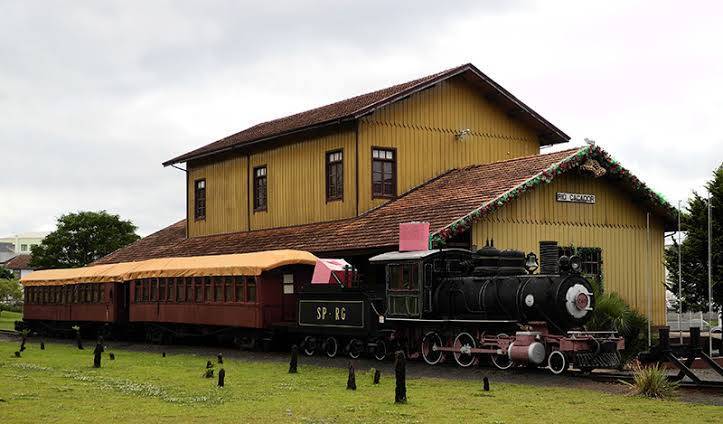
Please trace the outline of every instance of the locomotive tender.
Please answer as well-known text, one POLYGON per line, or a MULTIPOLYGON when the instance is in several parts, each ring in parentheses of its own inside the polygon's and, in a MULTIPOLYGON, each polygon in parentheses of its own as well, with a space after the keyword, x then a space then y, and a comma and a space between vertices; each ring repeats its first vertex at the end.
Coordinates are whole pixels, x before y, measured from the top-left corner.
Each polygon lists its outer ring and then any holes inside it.
POLYGON ((496 368, 506 369, 516 365, 547 366, 555 375, 564 372, 572 363, 584 370, 620 366, 620 352, 624 347, 623 339, 610 332, 589 332, 581 328, 589 320, 595 301, 591 283, 579 273, 581 264, 578 258, 557 257, 557 243, 542 242, 543 265, 540 274, 531 273, 537 268, 535 256, 516 251, 500 251, 489 245, 475 253, 465 249, 449 249, 386 253, 370 258, 371 263, 384 267, 385 283, 383 293, 335 284, 319 287, 307 286, 299 295, 299 327, 309 333, 303 340, 304 350, 308 355, 320 350, 331 356, 336 355, 341 337, 350 356, 357 357, 365 347, 378 359, 383 359, 390 348, 406 350, 411 357, 419 357, 432 366, 450 357, 460 366, 468 367, 478 362, 481 357, 488 357, 496 368), (352 326, 354 335, 344 332, 352 326))

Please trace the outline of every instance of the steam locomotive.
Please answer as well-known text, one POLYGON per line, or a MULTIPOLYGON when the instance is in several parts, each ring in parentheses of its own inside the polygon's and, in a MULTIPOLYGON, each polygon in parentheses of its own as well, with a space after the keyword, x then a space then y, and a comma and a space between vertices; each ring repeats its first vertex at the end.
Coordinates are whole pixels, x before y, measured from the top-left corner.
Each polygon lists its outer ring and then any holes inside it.
POLYGON ((366 350, 378 359, 384 359, 392 349, 403 349, 412 357, 419 357, 432 366, 452 358, 460 367, 468 367, 487 357, 496 368, 505 369, 515 366, 546 366, 554 374, 562 373, 572 364, 583 370, 619 367, 624 341, 613 332, 591 332, 583 329, 595 305, 592 285, 581 273, 581 260, 577 257, 559 256, 556 242, 540 242, 541 267, 535 255, 512 250, 499 251, 491 243, 476 252, 464 249, 448 249, 386 253, 370 258, 370 264, 381 268, 378 275, 384 275, 384 285, 354 285, 348 277, 327 285, 308 285, 299 295, 298 327, 304 352, 310 356, 320 351, 331 357, 344 350, 354 359, 366 350))

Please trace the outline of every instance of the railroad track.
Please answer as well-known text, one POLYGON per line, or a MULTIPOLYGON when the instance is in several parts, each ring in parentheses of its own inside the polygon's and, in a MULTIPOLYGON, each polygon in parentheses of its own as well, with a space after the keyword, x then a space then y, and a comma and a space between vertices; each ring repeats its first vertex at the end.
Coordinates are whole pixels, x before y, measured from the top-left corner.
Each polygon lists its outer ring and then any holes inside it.
POLYGON ((17 335, 18 333, 14 330, 8 330, 0 329, 0 335, 17 335))
MULTIPOLYGON (((635 379, 632 374, 620 373, 592 373, 572 372, 569 374, 579 378, 586 378, 603 382, 631 382, 635 379)), ((723 381, 706 381, 696 382, 684 380, 679 382, 679 387, 683 388, 704 389, 710 389, 723 392, 723 381)))

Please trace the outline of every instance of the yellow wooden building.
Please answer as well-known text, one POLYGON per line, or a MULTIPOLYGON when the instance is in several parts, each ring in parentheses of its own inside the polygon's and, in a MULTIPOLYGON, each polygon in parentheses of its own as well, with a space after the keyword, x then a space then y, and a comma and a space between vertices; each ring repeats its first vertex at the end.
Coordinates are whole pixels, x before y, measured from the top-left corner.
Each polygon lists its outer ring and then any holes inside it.
POLYGON ((563 248, 584 248, 596 253, 589 260, 591 268, 604 280, 606 290, 616 291, 644 313, 651 292, 654 324, 665 323, 663 256, 664 231, 672 226, 671 207, 599 148, 590 146, 541 155, 541 148, 570 141, 568 136, 469 63, 429 76, 258 125, 169 160, 164 165, 186 164, 187 186, 186 219, 102 259, 99 263, 141 259, 161 255, 188 255, 234 253, 277 248, 297 248, 328 256, 344 256, 353 260, 396 248, 398 223, 414 220, 430 222, 434 244, 481 246, 493 239, 497 247, 536 251, 540 240, 555 240, 563 248))

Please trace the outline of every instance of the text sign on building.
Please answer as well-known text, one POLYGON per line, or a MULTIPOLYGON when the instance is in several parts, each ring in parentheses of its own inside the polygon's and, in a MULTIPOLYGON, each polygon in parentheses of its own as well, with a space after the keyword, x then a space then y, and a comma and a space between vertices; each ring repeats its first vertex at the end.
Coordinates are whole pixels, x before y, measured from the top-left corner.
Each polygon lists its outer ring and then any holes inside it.
POLYGON ((584 203, 587 204, 595 204, 596 199, 594 194, 569 193, 561 192, 556 192, 556 200, 559 202, 584 203))

